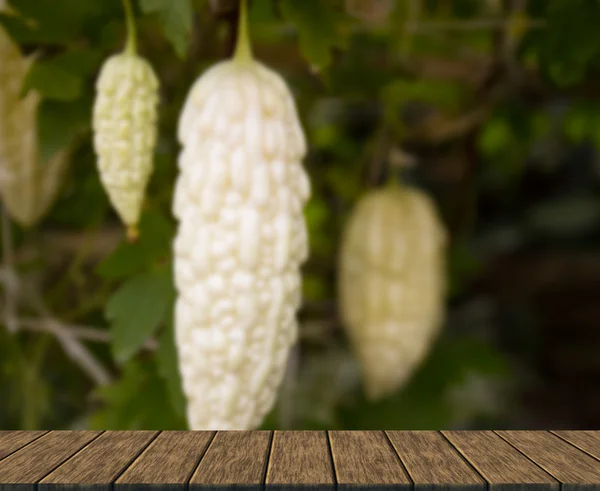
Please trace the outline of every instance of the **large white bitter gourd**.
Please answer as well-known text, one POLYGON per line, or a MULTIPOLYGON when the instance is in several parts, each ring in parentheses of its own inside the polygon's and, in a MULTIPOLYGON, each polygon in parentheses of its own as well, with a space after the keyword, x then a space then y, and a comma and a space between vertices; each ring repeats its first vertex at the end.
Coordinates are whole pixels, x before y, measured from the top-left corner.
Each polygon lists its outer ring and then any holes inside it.
MULTIPOLYGON (((12 40, 4 29, 0 26, 0 194, 7 211, 14 220, 24 226, 31 226, 38 222, 54 201, 68 162, 68 149, 59 150, 46 162, 40 162, 37 127, 37 114, 41 98, 37 92, 30 90, 25 97, 21 98, 21 92, 26 75, 33 62, 33 56, 26 57, 22 53, 18 45, 12 40)), ((6 9, 4 0, 0 0, 0 12, 6 9)))
POLYGON ((377 400, 399 389, 408 379, 425 357, 442 323, 445 287, 444 255, 445 233, 432 202, 422 191, 395 184, 369 192, 360 200, 351 214, 343 235, 340 254, 338 286, 339 308, 350 342, 361 367, 367 395, 371 400, 377 400))
MULTIPOLYGON (((306 144, 294 100, 283 79, 277 73, 251 58, 242 20, 240 42, 234 59, 218 63, 202 75, 191 88, 180 117, 178 135, 183 147, 179 160, 180 173, 176 183, 173 212, 180 223, 174 245, 175 280, 178 293, 176 304, 176 341, 189 425, 193 430, 226 429, 242 430, 256 428, 273 406, 284 374, 290 349, 297 337, 296 313, 301 300, 300 265, 308 255, 307 232, 302 210, 310 194, 309 179, 302 165, 306 144)), ((243 4, 241 18, 246 19, 243 4)))
POLYGON ((157 137, 157 128, 159 93, 159 81, 151 65, 144 59, 136 54, 134 38, 135 33, 130 24, 128 47, 124 52, 113 55, 104 62, 98 77, 96 87, 97 92, 93 110, 94 145, 100 177, 112 205, 127 228, 129 238, 135 238, 147 186, 153 171, 153 160, 157 137))

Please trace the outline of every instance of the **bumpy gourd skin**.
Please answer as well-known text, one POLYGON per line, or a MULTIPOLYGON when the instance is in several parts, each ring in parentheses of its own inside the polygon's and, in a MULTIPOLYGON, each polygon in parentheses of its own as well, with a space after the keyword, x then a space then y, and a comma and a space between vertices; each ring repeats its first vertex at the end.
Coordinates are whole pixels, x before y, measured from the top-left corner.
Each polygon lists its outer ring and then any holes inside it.
POLYGON ((426 355, 441 325, 445 290, 444 253, 445 233, 432 203, 426 195, 415 189, 395 185, 372 191, 362 198, 352 212, 343 235, 340 255, 338 292, 340 313, 353 348, 361 366, 367 395, 372 400, 380 399, 401 387, 426 355))
MULTIPOLYGON (((48 162, 40 162, 38 151, 37 112, 41 99, 38 93, 31 91, 22 99, 21 92, 26 75, 33 61, 32 57, 24 57, 16 44, 0 26, 0 193, 4 204, 11 217, 23 226, 29 227, 38 222, 53 202, 67 166, 68 158, 68 149, 63 149, 54 154, 48 162)), ((0 11, 4 9, 4 2, 0 2, 0 11)))
POLYGON ((292 96, 280 76, 256 61, 226 61, 213 66, 192 87, 182 112, 178 132, 183 148, 179 160, 180 173, 175 188, 174 213, 180 223, 175 241, 175 277, 178 294, 176 305, 176 340, 190 429, 244 430, 256 428, 272 407, 285 371, 289 350, 297 338, 296 312, 301 300, 300 266, 308 254, 307 231, 303 216, 303 207, 310 195, 310 183, 301 163, 306 151, 306 143, 292 96))
POLYGON ((97 93, 93 113, 94 145, 97 156, 101 181, 108 194, 110 201, 124 223, 134 230, 138 223, 147 185, 153 171, 153 156, 157 138, 157 115, 159 82, 150 64, 139 56, 129 53, 120 53, 111 57, 104 63, 97 81, 97 93))

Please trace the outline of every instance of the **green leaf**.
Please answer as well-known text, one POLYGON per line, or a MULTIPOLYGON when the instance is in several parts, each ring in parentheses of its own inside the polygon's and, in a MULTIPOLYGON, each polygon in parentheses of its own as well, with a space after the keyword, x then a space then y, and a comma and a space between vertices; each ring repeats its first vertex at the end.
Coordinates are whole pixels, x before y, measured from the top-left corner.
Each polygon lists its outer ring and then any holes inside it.
POLYGON ((173 408, 176 414, 185 418, 185 411, 186 403, 184 395, 182 391, 182 383, 179 371, 177 348, 175 342, 173 320, 173 313, 171 309, 165 323, 166 327, 161 334, 159 348, 157 354, 157 360, 158 372, 165 382, 167 387, 173 408))
POLYGON ((384 86, 381 95, 385 104, 393 107, 395 111, 399 111, 408 102, 420 102, 440 108, 455 111, 459 110, 464 98, 464 88, 460 84, 446 81, 397 79, 384 86))
POLYGON ((89 96, 75 101, 67 102, 52 100, 43 100, 38 110, 38 134, 39 154, 42 162, 46 162, 59 150, 73 143, 77 136, 89 129, 90 124, 92 101, 89 96))
POLYGON ((6 31, 13 41, 20 43, 32 43, 37 41, 31 29, 27 24, 25 19, 11 14, 0 13, 0 26, 6 31))
POLYGON ((90 32, 90 26, 95 26, 100 17, 115 10, 115 5, 120 8, 119 4, 114 0, 99 2, 75 0, 62 0, 58 6, 56 0, 11 0, 10 4, 18 14, 13 16, 5 15, 0 21, 7 26, 12 35, 22 43, 31 44, 44 44, 69 45, 81 35, 89 36, 90 32))
POLYGON ((321 300, 326 299, 329 292, 327 283, 321 276, 313 275, 305 273, 302 282, 303 298, 310 301, 321 300))
POLYGON ((81 95, 83 82, 81 77, 65 69, 61 64, 51 60, 44 60, 40 61, 36 61, 32 66, 25 79, 23 86, 23 94, 32 89, 38 91, 44 98, 65 101, 72 101, 76 99, 81 95))
POLYGON ((331 211, 324 200, 315 196, 308 203, 304 211, 309 231, 309 240, 312 252, 316 255, 327 255, 334 246, 332 234, 326 232, 328 223, 331 215, 331 211))
POLYGON ((564 119, 564 128, 565 136, 572 142, 576 144, 582 143, 589 135, 592 128, 590 126, 590 119, 584 111, 571 110, 564 119))
POLYGON ((488 157, 495 156, 499 154, 508 147, 514 143, 515 138, 511 127, 505 118, 492 118, 484 125, 479 137, 478 146, 481 152, 488 157))
POLYGON ((447 267, 449 282, 449 296, 452 297, 463 292, 468 285, 480 274, 483 266, 482 262, 477 257, 473 250, 471 250, 465 241, 456 241, 449 249, 447 255, 447 267))
POLYGON ((132 243, 123 241, 97 268, 97 272, 102 278, 112 279, 126 278, 134 274, 142 272, 155 262, 169 255, 172 236, 174 231, 172 223, 160 212, 156 210, 145 210, 140 220, 140 235, 138 241, 132 243))
POLYGON ((555 0, 547 3, 547 25, 536 38, 536 44, 543 66, 553 81, 562 86, 569 86, 581 81, 592 68, 598 68, 600 61, 600 40, 597 35, 597 27, 600 20, 600 3, 596 1, 584 0, 555 0))
POLYGON ((254 24, 275 23, 279 21, 275 8, 275 3, 270 1, 255 1, 249 2, 248 11, 248 20, 251 29, 254 24))
POLYGON ((318 71, 322 70, 332 62, 332 48, 345 48, 347 40, 341 21, 342 17, 341 13, 335 12, 329 0, 283 0, 281 4, 281 12, 285 19, 295 25, 298 33, 301 52, 308 62, 318 71))
POLYGON ((140 4, 143 12, 149 14, 157 14, 161 22, 166 37, 170 41, 179 57, 183 59, 187 52, 193 25, 193 9, 190 0, 141 0, 140 4))
POLYGON ((281 41, 281 20, 278 15, 276 9, 276 3, 271 1, 252 1, 248 3, 248 19, 250 39, 252 40, 252 44, 275 44, 281 41))
POLYGON ((146 340, 151 336, 165 319, 167 313, 174 300, 174 290, 170 271, 161 271, 140 275, 126 282, 108 301, 105 311, 105 316, 111 324, 111 342, 113 354, 118 363, 123 363, 136 353, 146 340))
POLYGON ((103 407, 93 414, 89 421, 90 429, 115 430, 184 430, 188 428, 184 419, 174 413, 163 381, 158 375, 155 364, 150 359, 141 362, 133 361, 126 364, 120 379, 112 384, 96 389, 94 395, 103 403, 103 407))
POLYGON ((99 49, 85 48, 87 49, 70 49, 52 58, 52 63, 64 70, 68 71, 72 74, 79 76, 87 76, 95 74, 98 69, 98 67, 105 57, 105 53, 99 49))
POLYGON ((591 137, 596 140, 596 136, 598 125, 600 118, 598 118, 598 105, 590 102, 577 101, 571 104, 564 117, 563 122, 563 129, 566 137, 575 144, 579 144, 591 137))

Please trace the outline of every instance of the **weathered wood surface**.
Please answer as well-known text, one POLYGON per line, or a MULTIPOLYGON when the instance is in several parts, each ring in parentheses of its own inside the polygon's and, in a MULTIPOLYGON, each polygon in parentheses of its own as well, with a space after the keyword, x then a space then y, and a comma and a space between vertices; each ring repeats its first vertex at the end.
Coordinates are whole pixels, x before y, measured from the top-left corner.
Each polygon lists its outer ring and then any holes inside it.
POLYGON ((330 489, 424 491, 600 491, 600 431, 247 431, 161 431, 0 431, 0 491, 95 491, 224 490, 228 489, 247 490, 326 490, 330 489))

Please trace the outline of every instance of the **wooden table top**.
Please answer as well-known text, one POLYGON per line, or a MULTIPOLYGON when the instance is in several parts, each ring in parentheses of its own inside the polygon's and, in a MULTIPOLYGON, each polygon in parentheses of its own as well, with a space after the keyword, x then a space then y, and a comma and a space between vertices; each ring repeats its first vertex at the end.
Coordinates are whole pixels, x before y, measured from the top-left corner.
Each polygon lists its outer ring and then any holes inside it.
POLYGON ((503 491, 521 491, 528 489, 539 491, 600 491, 600 431, 291 431, 48 431, 0 431, 0 491, 20 491, 76 488, 97 491, 127 488, 131 491, 152 488, 173 490, 190 488, 207 489, 374 489, 468 491, 486 491, 487 487, 503 491))

